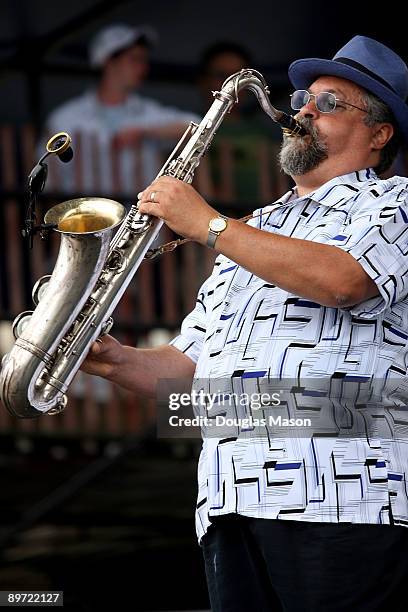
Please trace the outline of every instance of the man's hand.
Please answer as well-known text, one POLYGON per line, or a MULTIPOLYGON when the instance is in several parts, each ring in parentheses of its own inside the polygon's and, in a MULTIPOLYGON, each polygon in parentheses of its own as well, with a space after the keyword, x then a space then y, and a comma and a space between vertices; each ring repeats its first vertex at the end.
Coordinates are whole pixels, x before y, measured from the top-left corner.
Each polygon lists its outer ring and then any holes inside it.
POLYGON ((113 377, 115 370, 122 363, 124 356, 124 347, 114 338, 112 336, 106 335, 94 342, 86 358, 82 364, 80 369, 90 374, 100 376, 108 379, 113 377))
POLYGON ((141 349, 123 345, 107 334, 93 344, 88 355, 82 364, 81 369, 90 374, 103 377, 120 386, 142 397, 154 397, 156 393, 157 383, 160 378, 193 378, 195 363, 188 357, 174 346, 164 345, 153 348, 141 349))
POLYGON ((138 194, 139 202, 139 211, 144 214, 148 214, 160 218, 176 233, 185 237, 203 244, 207 242, 209 221, 218 214, 198 193, 192 186, 180 180, 170 177, 164 176, 157 179, 143 191, 138 194))

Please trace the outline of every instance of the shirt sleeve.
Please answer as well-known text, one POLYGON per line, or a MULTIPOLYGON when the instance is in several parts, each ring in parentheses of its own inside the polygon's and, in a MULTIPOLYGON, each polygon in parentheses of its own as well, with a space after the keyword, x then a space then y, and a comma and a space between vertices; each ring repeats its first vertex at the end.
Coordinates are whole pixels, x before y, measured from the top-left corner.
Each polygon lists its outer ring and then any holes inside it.
POLYGON ((351 254, 359 263, 368 275, 377 284, 379 295, 364 301, 346 310, 355 316, 369 319, 374 318, 406 297, 408 290, 408 189, 406 184, 402 184, 382 196, 378 197, 370 193, 366 201, 352 217, 350 222, 343 231, 328 243, 336 246, 351 254))

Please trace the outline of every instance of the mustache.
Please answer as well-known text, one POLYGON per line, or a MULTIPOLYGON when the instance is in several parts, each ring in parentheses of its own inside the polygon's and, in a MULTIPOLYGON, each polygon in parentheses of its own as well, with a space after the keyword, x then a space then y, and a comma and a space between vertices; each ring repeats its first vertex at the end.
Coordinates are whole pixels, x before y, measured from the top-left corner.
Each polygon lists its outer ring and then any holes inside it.
POLYGON ((302 116, 300 116, 296 118, 297 122, 303 127, 304 127, 308 134, 314 138, 318 138, 320 134, 317 128, 313 123, 312 119, 302 116))

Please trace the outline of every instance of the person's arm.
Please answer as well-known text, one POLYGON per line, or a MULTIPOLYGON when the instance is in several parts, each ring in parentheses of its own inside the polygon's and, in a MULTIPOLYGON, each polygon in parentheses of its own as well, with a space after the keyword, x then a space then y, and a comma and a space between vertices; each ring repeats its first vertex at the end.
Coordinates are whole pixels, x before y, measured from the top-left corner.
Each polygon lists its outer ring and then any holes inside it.
POLYGON ((168 140, 177 139, 181 137, 187 127, 187 123, 180 123, 171 123, 166 125, 150 127, 136 127, 126 128, 117 133, 113 138, 113 146, 119 148, 135 146, 141 142, 144 138, 151 138, 161 140, 168 140))
POLYGON ((138 349, 120 344, 117 340, 110 336, 105 336, 93 344, 87 357, 81 366, 82 370, 90 374, 100 376, 123 387, 128 390, 139 394, 145 397, 154 397, 156 393, 158 379, 183 378, 192 378, 195 370, 195 363, 178 349, 170 345, 164 345, 156 348, 144 349, 138 349))
MULTIPOLYGON (((378 294, 378 288, 359 263, 349 254, 334 246, 264 232, 233 219, 228 221, 228 228, 217 238, 216 249, 232 260, 261 278, 289 292, 311 300, 325 306, 342 308, 355 305, 378 294)), ((208 231, 206 229, 201 243, 205 243, 208 231)))
POLYGON ((168 124, 156 126, 146 127, 143 132, 144 138, 174 139, 180 138, 186 129, 188 124, 188 123, 177 121, 168 124))
MULTIPOLYGON (((335 246, 274 234, 257 229, 236 220, 230 219, 226 230, 220 234, 216 242, 216 250, 262 279, 291 293, 330 307, 350 307, 378 294, 378 288, 354 257, 335 246)), ((216 210, 210 207, 192 186, 168 177, 160 177, 141 193, 140 211, 160 217, 175 232, 203 244, 207 241, 209 220, 218 215, 216 210), (154 204, 149 200, 153 191, 155 198, 154 204)))

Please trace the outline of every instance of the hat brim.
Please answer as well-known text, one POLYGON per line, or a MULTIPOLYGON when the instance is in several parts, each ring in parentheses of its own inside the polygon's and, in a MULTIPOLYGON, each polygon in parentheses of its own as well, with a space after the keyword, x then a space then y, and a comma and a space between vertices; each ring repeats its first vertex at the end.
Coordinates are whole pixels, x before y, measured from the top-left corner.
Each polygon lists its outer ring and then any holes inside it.
POLYGON ((140 41, 141 39, 145 39, 149 46, 154 47, 158 44, 158 34, 154 29, 149 26, 141 26, 138 30, 135 40, 136 43, 140 41))
POLYGON ((387 87, 375 79, 353 67, 337 61, 315 58, 297 60, 290 65, 288 72, 289 78, 293 86, 297 89, 307 89, 314 80, 321 76, 334 76, 346 79, 351 81, 377 96, 391 109, 398 125, 405 140, 408 142, 408 106, 400 97, 387 87))
MULTIPOLYGON (((125 26, 123 31, 118 34, 121 36, 118 40, 118 35, 116 32, 114 40, 107 41, 95 39, 91 42, 90 51, 90 63, 93 68, 102 68, 106 62, 114 55, 123 51, 137 44, 143 39, 149 47, 153 48, 157 43, 158 37, 156 31, 149 26, 142 26, 133 28, 125 26)), ((124 27, 119 24, 119 28, 124 27)))

